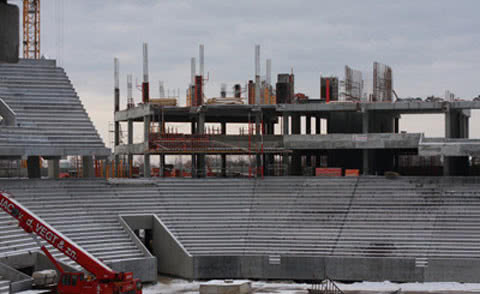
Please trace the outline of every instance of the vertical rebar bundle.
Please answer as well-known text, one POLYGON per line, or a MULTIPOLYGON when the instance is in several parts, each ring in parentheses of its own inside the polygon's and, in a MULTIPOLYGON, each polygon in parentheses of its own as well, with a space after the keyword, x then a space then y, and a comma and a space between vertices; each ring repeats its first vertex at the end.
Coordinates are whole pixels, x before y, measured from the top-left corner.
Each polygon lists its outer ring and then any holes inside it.
POLYGON ((131 74, 127 75, 127 108, 131 108, 134 107, 133 94, 132 90, 133 88, 133 83, 132 81, 133 79, 131 74))
POLYGON ((255 48, 255 104, 259 104, 260 102, 260 56, 260 45, 256 45, 255 48))
POLYGON ((196 61, 195 57, 192 57, 191 60, 191 85, 193 86, 195 84, 196 68, 196 61))
POLYGON ((119 111, 120 105, 120 99, 119 80, 119 62, 118 58, 114 58, 114 110, 115 112, 119 111))
POLYGON ((204 75, 204 45, 202 44, 200 44, 199 49, 199 75, 203 77, 204 75))

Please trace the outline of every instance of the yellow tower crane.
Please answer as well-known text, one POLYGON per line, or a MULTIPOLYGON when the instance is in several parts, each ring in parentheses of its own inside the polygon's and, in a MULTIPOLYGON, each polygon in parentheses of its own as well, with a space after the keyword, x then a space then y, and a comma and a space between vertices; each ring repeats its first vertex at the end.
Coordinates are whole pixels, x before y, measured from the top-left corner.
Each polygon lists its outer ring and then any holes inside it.
POLYGON ((23 57, 27 59, 40 59, 40 0, 23 0, 23 57))

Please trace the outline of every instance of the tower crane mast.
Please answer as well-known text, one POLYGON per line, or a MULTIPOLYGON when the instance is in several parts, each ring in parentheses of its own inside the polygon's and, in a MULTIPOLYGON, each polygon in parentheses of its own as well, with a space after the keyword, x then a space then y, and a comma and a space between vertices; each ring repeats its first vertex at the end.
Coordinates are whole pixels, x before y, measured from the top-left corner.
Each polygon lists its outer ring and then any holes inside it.
POLYGON ((40 0, 23 0, 23 57, 27 59, 40 59, 40 0))

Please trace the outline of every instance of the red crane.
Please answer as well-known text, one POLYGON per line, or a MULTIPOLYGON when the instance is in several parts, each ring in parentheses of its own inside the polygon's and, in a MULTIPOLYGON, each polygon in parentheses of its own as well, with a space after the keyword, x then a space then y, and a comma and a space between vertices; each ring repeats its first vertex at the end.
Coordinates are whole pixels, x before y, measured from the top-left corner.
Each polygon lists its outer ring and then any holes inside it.
POLYGON ((32 236, 41 249, 52 262, 61 274, 57 289, 58 294, 142 294, 142 286, 139 279, 133 279, 133 273, 129 272, 116 272, 103 263, 45 222, 19 203, 13 199, 11 195, 5 192, 0 192, 0 207, 10 215, 19 221, 19 226, 32 236), (38 236, 60 251, 93 275, 85 277, 84 272, 65 272, 63 269, 46 248, 37 239, 38 236))

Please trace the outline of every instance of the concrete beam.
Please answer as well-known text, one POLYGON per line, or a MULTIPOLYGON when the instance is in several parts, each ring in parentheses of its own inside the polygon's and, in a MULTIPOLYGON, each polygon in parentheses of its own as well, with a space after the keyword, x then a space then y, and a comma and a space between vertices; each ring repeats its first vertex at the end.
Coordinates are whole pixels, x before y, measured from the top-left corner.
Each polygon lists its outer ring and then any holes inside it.
POLYGON ((414 149, 418 148, 421 134, 395 134, 339 134, 317 135, 290 135, 284 137, 284 148, 291 150, 302 150, 335 149, 414 149))
POLYGON ((114 113, 114 120, 117 121, 121 121, 136 120, 143 119, 145 116, 154 114, 150 105, 150 104, 141 104, 137 106, 136 107, 124 110, 119 111, 114 113))

